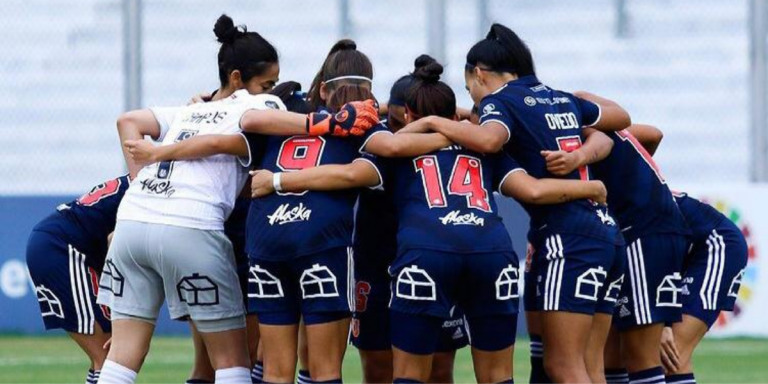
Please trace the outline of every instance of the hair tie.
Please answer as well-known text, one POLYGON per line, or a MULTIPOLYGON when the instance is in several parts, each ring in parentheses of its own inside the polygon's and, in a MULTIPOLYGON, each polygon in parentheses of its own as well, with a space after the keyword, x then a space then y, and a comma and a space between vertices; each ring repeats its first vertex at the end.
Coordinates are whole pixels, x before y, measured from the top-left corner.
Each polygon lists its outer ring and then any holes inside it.
POLYGON ((335 81, 351 79, 349 80, 361 80, 366 81, 372 83, 372 79, 369 78, 364 76, 349 75, 347 76, 341 76, 337 77, 327 80, 323 81, 327 84, 335 81))

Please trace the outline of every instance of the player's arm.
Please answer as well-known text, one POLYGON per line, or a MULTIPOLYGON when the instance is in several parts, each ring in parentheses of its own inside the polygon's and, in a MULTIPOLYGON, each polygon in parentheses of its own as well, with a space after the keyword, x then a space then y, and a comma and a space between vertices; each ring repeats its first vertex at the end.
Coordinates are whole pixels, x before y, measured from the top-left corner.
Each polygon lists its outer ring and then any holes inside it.
POLYGON ((661 130, 654 126, 643 124, 632 124, 627 130, 632 134, 651 155, 654 155, 658 148, 663 138, 663 133, 661 130))
POLYGON ((618 131, 626 128, 631 125, 631 119, 629 113, 625 110, 617 103, 611 100, 583 91, 576 91, 573 95, 590 102, 596 104, 600 107, 599 114, 595 120, 590 126, 602 131, 618 131))
POLYGON ((249 149, 245 137, 239 134, 223 135, 218 134, 214 135, 199 135, 186 140, 168 145, 156 146, 145 140, 126 140, 123 146, 133 162, 144 165, 162 161, 183 160, 193 160, 220 154, 227 154, 237 156, 249 156, 249 149))
POLYGON ((566 175, 579 168, 597 162, 606 158, 610 153, 613 147, 614 143, 607 135, 592 128, 585 128, 583 132, 586 138, 584 144, 579 148, 571 152, 561 151, 542 151, 541 154, 545 159, 547 163, 547 170, 554 175, 562 176, 566 175))
POLYGON ((308 190, 319 191, 327 191, 348 189, 364 187, 373 187, 381 184, 381 179, 376 167, 368 161, 362 159, 358 159, 348 164, 333 164, 314 167, 292 172, 280 172, 276 173, 266 170, 255 171, 251 172, 252 178, 251 187, 252 197, 256 198, 268 195, 276 192, 299 192, 308 190))
MULTIPOLYGON (((128 140, 143 140, 145 136, 150 136, 153 140, 157 140, 160 136, 161 132, 161 127, 154 114, 148 109, 136 110, 125 113, 120 116, 117 121, 117 128, 119 137, 121 142, 128 140)), ((131 178, 135 177, 142 166, 133 160, 124 146, 123 153, 131 178)))
POLYGON ((363 151, 382 157, 413 157, 433 152, 453 144, 447 137, 439 133, 416 133, 390 134, 387 132, 373 134, 365 145, 363 151))
POLYGON ((441 133, 451 141, 464 147, 471 150, 482 153, 494 153, 500 151, 509 138, 509 132, 502 124, 495 121, 489 121, 480 126, 465 122, 461 122, 437 116, 429 116, 420 119, 409 124, 398 132, 398 134, 412 133, 433 132, 441 133))
POLYGON ((500 185, 499 191, 502 195, 511 197, 525 203, 543 205, 562 203, 575 200, 588 199, 605 205, 607 192, 603 183, 599 181, 589 181, 554 179, 538 179, 531 176, 521 169, 516 169, 507 174, 500 185))
POLYGON ((282 136, 303 135, 321 136, 329 134, 336 136, 361 136, 370 128, 379 123, 377 110, 372 100, 356 102, 351 102, 344 105, 338 113, 332 115, 325 113, 311 113, 307 115, 280 110, 266 109, 267 110, 255 109, 245 112, 241 118, 240 124, 243 131, 268 135, 282 136))

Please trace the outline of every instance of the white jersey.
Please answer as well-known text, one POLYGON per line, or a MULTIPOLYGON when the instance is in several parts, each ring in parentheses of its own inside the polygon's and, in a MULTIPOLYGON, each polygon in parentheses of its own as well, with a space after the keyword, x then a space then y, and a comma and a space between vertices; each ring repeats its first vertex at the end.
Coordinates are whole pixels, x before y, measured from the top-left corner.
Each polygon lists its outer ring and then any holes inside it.
MULTIPOLYGON (((123 198, 117 214, 117 219, 171 225, 204 230, 223 230, 225 221, 232 211, 236 198, 245 184, 251 159, 227 155, 217 155, 196 160, 160 162, 147 166, 140 171, 123 198)), ((281 100, 273 95, 251 95, 242 89, 227 98, 219 101, 172 108, 151 108, 162 130, 158 140, 163 145, 169 145, 199 135, 226 134, 241 135, 240 122, 242 115, 250 109, 286 109, 281 100)))

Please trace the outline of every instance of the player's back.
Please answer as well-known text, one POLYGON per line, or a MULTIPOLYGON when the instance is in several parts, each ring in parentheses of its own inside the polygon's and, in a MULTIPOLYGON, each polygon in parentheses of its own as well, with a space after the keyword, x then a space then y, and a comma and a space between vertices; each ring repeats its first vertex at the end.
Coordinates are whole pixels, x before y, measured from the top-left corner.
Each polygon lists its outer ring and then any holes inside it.
POLYGON ((91 267, 101 271, 106 255, 108 246, 107 237, 114 230, 118 208, 130 184, 128 176, 124 175, 93 187, 90 191, 74 201, 58 206, 56 212, 48 216, 34 227, 34 231, 42 231, 59 237, 88 256, 86 260, 91 267))
POLYGON ((608 134, 614 142, 613 149, 608 157, 594 166, 596 177, 605 183, 608 194, 608 203, 624 235, 629 238, 636 238, 649 233, 687 233, 686 224, 659 169, 650 155, 628 130, 608 134))
POLYGON ((435 152, 414 158, 394 159, 390 163, 392 176, 385 184, 385 188, 392 188, 399 224, 397 242, 399 254, 411 249, 428 249, 441 251, 467 253, 502 251, 510 251, 512 244, 492 196, 493 191, 505 175, 499 160, 500 155, 482 155, 457 145, 453 145, 435 152))
MULTIPOLYGON (((509 130, 509 140, 503 148, 532 176, 538 178, 560 178, 547 171, 546 162, 541 154, 543 150, 556 151, 560 150, 573 151, 582 145, 582 127, 594 124, 599 120, 600 111, 597 105, 576 97, 569 93, 552 89, 538 81, 535 76, 526 76, 510 82, 482 100, 479 110, 481 123, 498 122, 509 130)), ((614 242, 617 236, 613 221, 606 210, 586 200, 579 200, 561 204, 543 205, 522 204, 531 218, 531 236, 538 236, 547 233, 575 233, 614 242)), ((591 178, 589 166, 569 173, 565 178, 587 180, 591 178)))
POLYGON ((687 224, 691 234, 692 241, 696 242, 701 240, 705 240, 710 234, 713 228, 717 228, 725 221, 729 221, 725 215, 710 205, 681 192, 674 192, 673 196, 687 224))
MULTIPOLYGON (((359 193, 357 189, 334 191, 305 191, 301 193, 276 193, 253 201, 248 218, 247 248, 249 256, 270 260, 286 260, 338 247, 347 247, 352 245, 354 206, 359 193)), ((257 148, 263 152, 255 167, 275 172, 289 172, 329 164, 347 164, 364 156, 361 152, 367 139, 374 134, 388 134, 386 127, 380 125, 368 131, 365 136, 348 138, 309 136, 293 136, 289 137, 248 135, 251 151, 257 148)))
MULTIPOLYGON (((118 214, 118 219, 180 226, 208 230, 222 230, 224 222, 234 207, 235 200, 247 177, 247 168, 250 164, 250 160, 222 154, 196 160, 168 161, 153 164, 142 169, 129 190, 118 214)), ((188 139, 197 135, 230 134, 241 134, 239 123, 243 113, 251 109, 284 109, 279 98, 269 95, 250 95, 244 89, 216 102, 194 104, 186 107, 152 109, 161 127, 160 142, 165 146, 188 139)))
MULTIPOLYGON (((363 266, 371 269, 382 268, 384 271, 394 258, 397 251, 397 235, 398 223, 391 189, 382 190, 365 189, 360 190, 355 218, 355 225, 353 245, 356 257, 356 266, 363 266)), ((385 180, 389 177, 385 175, 385 180)))

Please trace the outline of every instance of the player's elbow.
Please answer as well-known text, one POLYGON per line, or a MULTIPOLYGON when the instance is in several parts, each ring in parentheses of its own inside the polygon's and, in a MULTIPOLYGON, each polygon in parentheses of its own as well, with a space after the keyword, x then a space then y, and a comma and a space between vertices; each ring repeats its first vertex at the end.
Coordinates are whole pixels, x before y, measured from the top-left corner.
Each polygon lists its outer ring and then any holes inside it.
POLYGON ((256 110, 248 110, 242 117, 240 123, 242 131, 253 132, 257 132, 269 123, 269 120, 262 111, 256 110))

